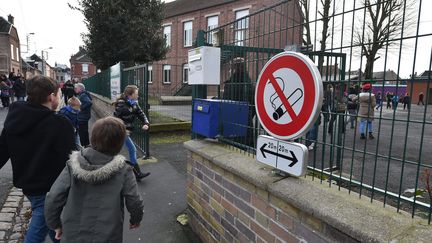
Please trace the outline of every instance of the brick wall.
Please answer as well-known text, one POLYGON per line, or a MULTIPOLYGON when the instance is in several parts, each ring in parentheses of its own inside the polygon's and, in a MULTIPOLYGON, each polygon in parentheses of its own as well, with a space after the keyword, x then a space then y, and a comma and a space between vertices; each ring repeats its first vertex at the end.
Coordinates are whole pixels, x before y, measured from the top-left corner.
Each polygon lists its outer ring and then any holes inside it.
POLYGON ((273 243, 288 242, 309 242, 313 243, 330 242, 429 242, 432 237, 431 225, 424 219, 416 217, 412 218, 410 213, 400 211, 387 204, 384 208, 382 202, 374 201, 341 187, 333 186, 308 176, 300 178, 278 176, 272 172, 272 168, 257 162, 255 158, 232 149, 213 140, 191 140, 183 144, 189 152, 188 159, 187 197, 190 226, 201 238, 203 242, 269 242, 273 243))
POLYGON ((187 168, 188 173, 187 188, 187 199, 191 216, 190 222, 192 227, 200 236, 203 242, 320 242, 357 242, 357 241, 309 214, 289 204, 273 194, 250 183, 204 158, 192 152, 189 156, 187 168))

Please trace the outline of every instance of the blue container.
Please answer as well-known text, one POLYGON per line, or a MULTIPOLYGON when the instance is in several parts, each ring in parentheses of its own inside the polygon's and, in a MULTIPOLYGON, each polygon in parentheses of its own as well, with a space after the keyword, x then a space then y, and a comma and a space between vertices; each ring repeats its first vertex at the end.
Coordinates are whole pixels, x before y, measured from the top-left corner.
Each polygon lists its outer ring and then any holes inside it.
POLYGON ((249 107, 247 102, 242 102, 222 100, 206 99, 193 99, 192 126, 192 132, 196 133, 209 138, 214 138, 218 135, 223 135, 223 137, 239 137, 246 136, 247 132, 249 107))

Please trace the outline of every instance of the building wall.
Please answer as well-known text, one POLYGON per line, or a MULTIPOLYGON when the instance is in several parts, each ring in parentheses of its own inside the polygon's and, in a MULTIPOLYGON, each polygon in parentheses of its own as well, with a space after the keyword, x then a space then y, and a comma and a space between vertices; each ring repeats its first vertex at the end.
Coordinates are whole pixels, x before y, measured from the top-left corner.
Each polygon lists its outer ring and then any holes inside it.
POLYGON ((9 73, 10 67, 10 49, 9 36, 4 34, 0 34, 0 73, 9 73))
POLYGON ((21 54, 19 40, 15 28, 12 28, 10 35, 6 34, 0 34, 0 73, 8 73, 13 71, 16 74, 21 71, 20 52, 21 54), (11 47, 11 43, 13 46, 13 58, 12 60, 11 47), (18 58, 17 56, 17 52, 16 48, 18 48, 18 58))
POLYGON ((96 69, 95 65, 89 62, 79 62, 71 61, 71 79, 75 79, 76 78, 79 80, 85 79, 92 76, 96 74, 96 69), (83 73, 82 66, 82 64, 88 64, 88 72, 87 74, 83 73))
POLYGON ((411 92, 411 85, 412 87, 412 93, 410 93, 411 99, 411 103, 413 104, 417 104, 419 99, 419 96, 420 92, 423 92, 424 96, 423 101, 425 103, 427 102, 427 98, 429 98, 429 104, 432 104, 432 84, 429 84, 429 91, 428 88, 428 82, 424 81, 420 81, 418 82, 408 82, 407 85, 407 92, 411 92))
POLYGON ((11 57, 11 65, 10 72, 14 72, 16 74, 20 72, 21 72, 21 53, 20 44, 18 36, 18 34, 15 28, 13 27, 10 34, 9 39, 10 44, 13 45, 13 49, 14 54, 12 56, 11 52, 10 54, 11 50, 9 46, 9 51, 10 57, 14 56, 13 60, 11 57), (18 47, 18 52, 17 50, 18 47), (18 57, 17 55, 18 53, 18 57))
MULTIPOLYGON (((193 20, 193 41, 195 41, 198 31, 207 29, 207 17, 211 16, 218 15, 218 27, 235 20, 235 11, 242 9, 249 9, 250 14, 269 6, 273 5, 280 1, 272 0, 264 0, 260 1, 256 0, 241 0, 185 14, 168 18, 163 21, 163 25, 171 25, 171 46, 169 51, 165 60, 153 63, 153 83, 149 85, 149 93, 151 96, 172 95, 181 86, 182 78, 182 66, 187 63, 187 52, 194 47, 184 47, 183 22, 193 20), (171 84, 164 84, 162 78, 162 65, 171 65, 171 84)), ((287 44, 301 44, 301 34, 302 29, 299 26, 285 36, 274 35, 267 38, 265 42, 261 41, 258 47, 273 48, 282 48, 287 44)), ((284 25, 289 22, 279 23, 282 21, 277 21, 269 27, 269 24, 261 23, 258 21, 249 21, 249 31, 253 31, 264 28, 280 29, 284 25)), ((292 1, 287 9, 282 10, 281 15, 288 16, 293 16, 298 19, 301 18, 298 9, 292 1)), ((211 96, 216 94, 217 86, 209 86, 208 93, 211 96)), ((251 45, 252 47, 253 43, 246 43, 246 46, 251 45)))

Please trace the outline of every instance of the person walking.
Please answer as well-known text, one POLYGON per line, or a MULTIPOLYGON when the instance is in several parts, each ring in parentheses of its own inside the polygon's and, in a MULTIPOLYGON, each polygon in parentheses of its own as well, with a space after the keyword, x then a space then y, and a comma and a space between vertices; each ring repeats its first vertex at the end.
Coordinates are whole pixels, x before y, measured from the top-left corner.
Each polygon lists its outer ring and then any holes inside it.
POLYGON ((376 97, 376 101, 377 105, 376 106, 376 110, 379 110, 379 108, 382 108, 382 102, 383 104, 381 92, 378 92, 376 97))
POLYGON ((0 95, 3 107, 6 108, 8 108, 10 104, 10 100, 11 94, 12 85, 10 81, 6 76, 7 75, 2 75, 0 78, 0 95))
POLYGON ((350 128, 353 129, 354 129, 355 123, 357 119, 357 117, 358 103, 352 99, 357 96, 355 89, 351 88, 350 88, 349 92, 351 92, 348 95, 347 108, 349 116, 348 122, 350 123, 350 128))
POLYGON ((80 108, 81 104, 80 100, 76 97, 73 96, 68 100, 67 105, 61 108, 58 113, 62 115, 68 119, 74 127, 75 141, 77 148, 77 149, 81 148, 81 145, 78 132, 79 128, 78 116, 80 112, 80 108))
POLYGON ((76 151, 72 153, 67 164, 47 195, 45 211, 46 222, 50 229, 55 230, 57 239, 63 243, 88 242, 123 242, 124 206, 130 212, 129 229, 138 228, 143 216, 143 201, 138 192, 138 187, 131 167, 126 164, 124 156, 118 155, 122 148, 126 135, 126 127, 120 119, 112 117, 107 117, 96 121, 92 129, 91 146, 81 151, 76 151))
POLYGON ((359 109, 358 116, 361 118, 360 123, 360 139, 365 139, 366 138, 365 134, 368 133, 370 139, 374 139, 373 132, 373 125, 372 123, 374 119, 374 109, 376 102, 375 95, 371 91, 372 85, 369 83, 365 83, 362 88, 363 91, 357 96, 353 98, 354 102, 358 100, 359 104, 359 109))
POLYGON ((424 100, 424 96, 423 92, 420 92, 419 95, 418 101, 417 105, 420 105, 421 102, 423 106, 424 105, 423 98, 424 100))
POLYGON ((39 75, 27 81, 28 102, 16 102, 11 105, 0 136, 0 170, 10 158, 12 165, 14 187, 20 188, 31 203, 32 217, 24 241, 26 243, 43 243, 48 232, 53 242, 59 242, 54 238, 55 232, 49 230, 45 222, 44 209, 46 194, 63 169, 70 153, 75 148, 73 128, 69 121, 65 118, 54 113, 62 97, 57 82, 47 77, 39 75), (61 136, 58 135, 61 130, 61 136))
POLYGON ((404 111, 407 107, 408 111, 410 109, 410 105, 411 99, 409 95, 408 94, 407 92, 403 98, 404 109, 403 107, 404 111))
POLYGON ((64 103, 67 104, 67 102, 73 95, 74 97, 74 85, 69 79, 63 86, 63 91, 64 103))
POLYGON ((13 88, 16 98, 17 96, 17 101, 23 101, 25 100, 26 92, 26 86, 24 77, 20 76, 15 82, 13 86, 13 88))
POLYGON ((85 85, 81 83, 77 83, 76 85, 75 83, 75 92, 77 93, 77 97, 80 101, 81 102, 80 111, 78 115, 78 131, 80 139, 81 146, 85 147, 89 145, 90 144, 89 139, 89 134, 88 130, 89 128, 88 124, 91 117, 92 98, 91 97, 89 93, 85 90, 85 85))
POLYGON ((149 172, 143 173, 142 172, 138 163, 137 162, 136 147, 130 136, 134 129, 133 125, 133 121, 137 118, 144 124, 142 127, 143 130, 149 130, 149 122, 146 116, 140 107, 138 103, 139 93, 138 95, 139 88, 135 85, 128 85, 121 96, 114 104, 115 107, 114 116, 121 119, 124 123, 128 132, 125 142, 125 145, 128 150, 130 162, 134 170, 137 180, 141 180, 142 178, 146 177, 151 174, 149 172))
POLYGON ((396 111, 397 109, 397 108, 399 101, 399 96, 397 94, 393 94, 392 97, 391 101, 393 110, 396 111))
POLYGON ((387 92, 386 96, 387 100, 387 104, 386 108, 389 109, 390 107, 390 109, 392 108, 391 104, 392 106, 392 102, 393 94, 389 92, 387 92))

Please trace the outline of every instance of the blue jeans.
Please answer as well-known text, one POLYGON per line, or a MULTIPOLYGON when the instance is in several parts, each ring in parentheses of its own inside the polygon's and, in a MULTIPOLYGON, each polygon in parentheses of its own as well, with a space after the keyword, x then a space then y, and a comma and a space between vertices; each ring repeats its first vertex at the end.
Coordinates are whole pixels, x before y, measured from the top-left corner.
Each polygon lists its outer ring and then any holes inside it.
POLYGON ((373 128, 372 121, 368 121, 367 119, 361 119, 360 124, 360 132, 361 134, 365 134, 366 130, 366 123, 367 125, 367 129, 368 133, 373 133, 373 128))
POLYGON ((311 144, 317 140, 318 134, 318 126, 319 126, 316 122, 312 127, 307 133, 306 136, 306 145, 307 147, 311 145, 311 144))
POLYGON ((130 137, 131 136, 127 136, 125 140, 125 145, 128 150, 129 156, 129 157, 131 164, 136 165, 137 163, 136 147, 134 143, 130 137))
POLYGON ((32 216, 28 231, 27 231, 24 242, 27 243, 41 243, 45 242, 46 235, 49 234, 51 240, 55 243, 59 243, 60 241, 55 239, 55 231, 49 229, 46 224, 44 216, 44 207, 46 195, 41 195, 39 196, 26 196, 29 200, 31 204, 32 212, 32 216))

